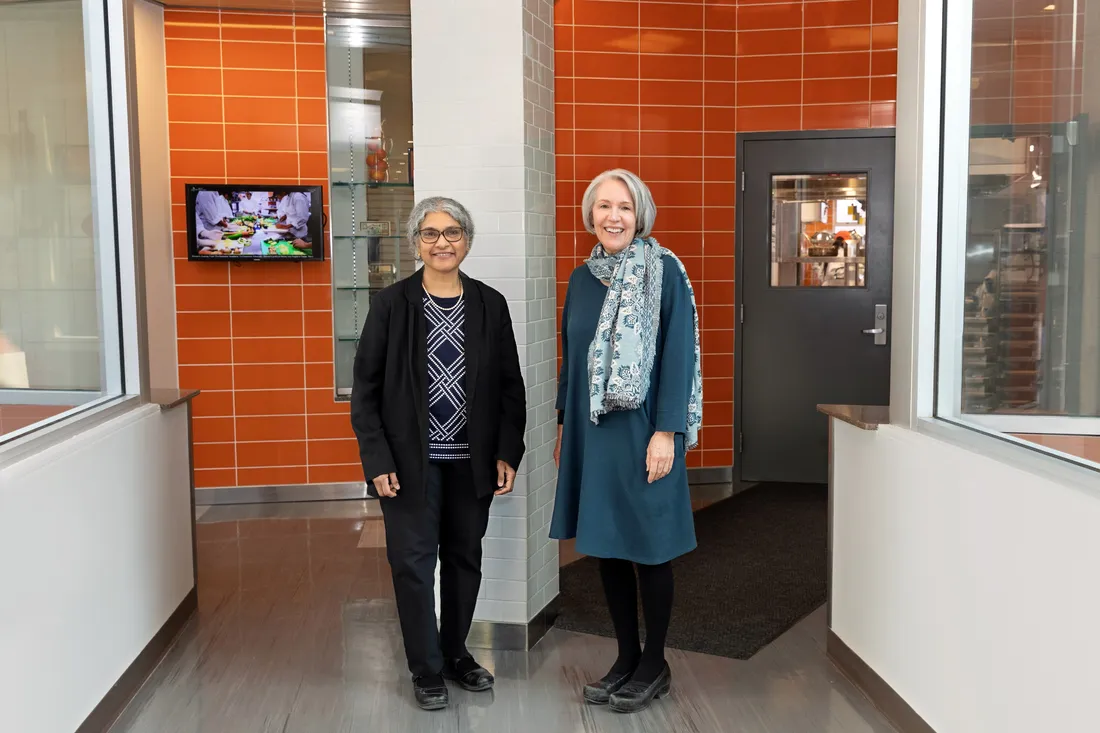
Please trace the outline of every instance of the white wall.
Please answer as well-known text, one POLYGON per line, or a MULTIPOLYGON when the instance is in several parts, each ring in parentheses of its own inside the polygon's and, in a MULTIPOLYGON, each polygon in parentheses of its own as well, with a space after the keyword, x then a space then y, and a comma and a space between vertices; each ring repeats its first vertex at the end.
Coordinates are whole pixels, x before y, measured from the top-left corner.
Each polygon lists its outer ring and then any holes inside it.
POLYGON ((0 579, 0 688, 6 691, 0 710, 0 730, 24 733, 56 733, 76 730, 194 586, 191 548, 187 417, 185 407, 166 412, 149 404, 0 470, 0 579))
POLYGON ((1098 730, 1095 697, 1100 688, 1100 628, 1096 616, 1100 603, 1100 493, 1015 467, 922 433, 893 426, 866 432, 834 420, 834 490, 832 630, 939 733, 1025 733, 1098 730))
POLYGON ((144 0, 134 2, 134 30, 139 146, 141 166, 141 199, 144 257, 149 370, 150 385, 157 388, 175 388, 178 383, 173 243, 171 224, 171 205, 166 72, 163 7, 144 0))
POLYGON ((526 623, 558 595, 558 550, 548 536, 556 478, 552 457, 557 422, 553 407, 556 389, 556 322, 553 133, 553 4, 548 0, 474 0, 458 3, 411 0, 412 59, 415 155, 414 180, 417 198, 433 195, 454 196, 470 209, 478 231, 463 270, 499 290, 509 301, 527 392, 527 452, 518 473, 513 496, 495 499, 484 547, 484 582, 475 615, 477 620, 526 623), (478 37, 477 53, 454 53, 454 38, 478 37), (448 114, 440 114, 440 100, 447 100, 448 114))

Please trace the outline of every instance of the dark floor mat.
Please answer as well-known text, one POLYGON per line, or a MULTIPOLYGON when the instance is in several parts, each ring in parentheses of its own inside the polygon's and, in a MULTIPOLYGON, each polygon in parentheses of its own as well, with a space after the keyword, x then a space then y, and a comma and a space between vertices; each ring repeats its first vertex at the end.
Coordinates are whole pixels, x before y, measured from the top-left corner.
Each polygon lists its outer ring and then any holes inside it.
MULTIPOLYGON (((675 604, 667 641, 669 647, 746 660, 825 602, 827 581, 827 487, 818 485, 761 484, 694 514, 699 548, 674 562, 675 604)), ((614 637, 598 572, 598 559, 587 557, 562 568, 560 575, 560 613, 555 625, 566 630, 614 637)))

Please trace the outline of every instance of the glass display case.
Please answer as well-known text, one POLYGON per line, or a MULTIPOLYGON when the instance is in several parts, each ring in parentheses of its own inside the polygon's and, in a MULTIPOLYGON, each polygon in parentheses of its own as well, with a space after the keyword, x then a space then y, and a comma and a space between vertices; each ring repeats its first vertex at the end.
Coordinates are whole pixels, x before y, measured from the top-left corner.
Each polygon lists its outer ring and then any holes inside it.
POLYGON ((410 273, 416 264, 405 243, 404 224, 413 205, 413 167, 411 46, 408 14, 378 16, 326 16, 326 42, 329 120, 330 199, 332 243, 335 387, 338 400, 350 397, 354 356, 372 296, 410 273))

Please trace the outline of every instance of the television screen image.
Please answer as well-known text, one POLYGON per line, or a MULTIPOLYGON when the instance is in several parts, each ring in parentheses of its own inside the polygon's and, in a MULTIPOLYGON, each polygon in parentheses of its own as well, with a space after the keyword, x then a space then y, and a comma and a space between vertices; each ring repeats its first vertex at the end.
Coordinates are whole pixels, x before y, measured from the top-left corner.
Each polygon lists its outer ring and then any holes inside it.
POLYGON ((188 260, 323 260, 321 186, 206 185, 190 184, 186 185, 188 226, 188 260))

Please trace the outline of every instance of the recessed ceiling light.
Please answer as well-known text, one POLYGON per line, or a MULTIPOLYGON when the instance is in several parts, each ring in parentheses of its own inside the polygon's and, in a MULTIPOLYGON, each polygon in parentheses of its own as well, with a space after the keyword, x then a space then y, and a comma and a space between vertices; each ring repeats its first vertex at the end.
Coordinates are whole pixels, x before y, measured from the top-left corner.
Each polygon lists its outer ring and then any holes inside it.
POLYGON ((1056 6, 1053 4, 1051 4, 1046 6, 1042 9, 1045 11, 1052 11, 1056 9, 1056 6))

